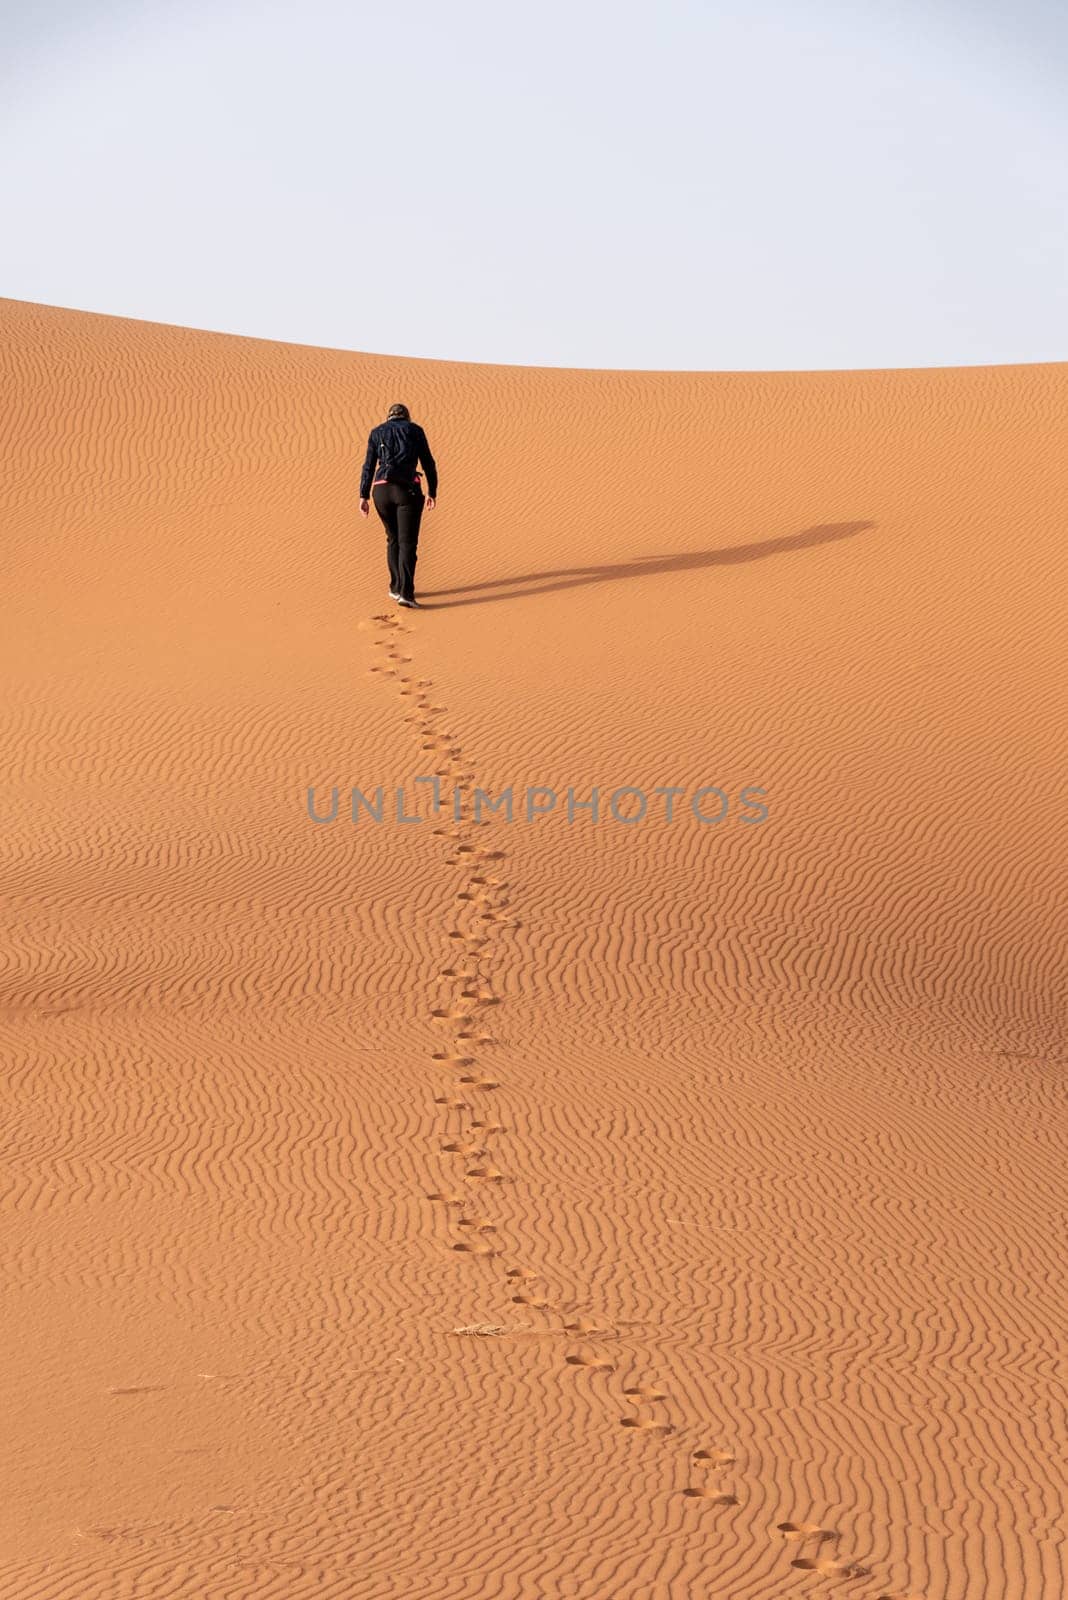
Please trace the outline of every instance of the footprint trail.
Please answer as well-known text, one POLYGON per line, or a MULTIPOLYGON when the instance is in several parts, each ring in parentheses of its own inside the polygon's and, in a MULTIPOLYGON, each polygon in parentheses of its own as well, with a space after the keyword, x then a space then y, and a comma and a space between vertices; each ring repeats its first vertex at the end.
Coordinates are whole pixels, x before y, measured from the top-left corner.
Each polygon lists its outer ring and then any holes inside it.
MULTIPOLYGON (((567 1316, 541 1288, 541 1273, 511 1256, 492 1212, 476 1207, 500 1186, 522 1181, 522 1153, 511 1134, 500 1097, 506 1089, 503 1079, 484 1069, 476 1052, 495 1045, 481 1017, 503 1003, 493 984, 497 938, 523 926, 511 909, 510 880, 501 873, 508 852, 487 841, 488 820, 480 823, 440 823, 431 830, 442 846, 444 866, 461 874, 461 884, 443 897, 451 906, 444 935, 447 957, 437 977, 445 992, 427 1009, 428 1020, 449 1038, 429 1055, 435 1068, 452 1074, 452 1084, 433 1093, 444 1186, 428 1188, 427 1198, 441 1210, 448 1232, 447 1247, 459 1256, 485 1262, 500 1278, 502 1315, 517 1307, 537 1317, 537 1328, 560 1334, 569 1347, 561 1354, 561 1380, 591 1385, 618 1427, 662 1450, 676 1433, 703 1431, 701 1421, 680 1419, 668 1391, 655 1381, 619 1381, 618 1364, 601 1347, 613 1340, 614 1331, 605 1319, 567 1316)), ((414 663, 407 644, 416 631, 389 613, 374 617, 379 636, 372 642, 384 653, 369 670, 395 685, 399 698, 417 709, 403 716, 423 752, 439 758, 436 776, 457 786, 474 781, 470 762, 455 734, 440 722, 449 713, 435 692, 435 680, 401 671, 414 663)), ((839 1534, 814 1522, 783 1520, 768 1531, 784 1545, 799 1579, 806 1573, 826 1585, 853 1584, 872 1575, 868 1567, 838 1554, 839 1534)), ((687 1450, 680 1499, 709 1513, 742 1506, 744 1489, 733 1447, 707 1445, 687 1450)), ((507 1323, 490 1330, 495 1337, 508 1333, 507 1323)))

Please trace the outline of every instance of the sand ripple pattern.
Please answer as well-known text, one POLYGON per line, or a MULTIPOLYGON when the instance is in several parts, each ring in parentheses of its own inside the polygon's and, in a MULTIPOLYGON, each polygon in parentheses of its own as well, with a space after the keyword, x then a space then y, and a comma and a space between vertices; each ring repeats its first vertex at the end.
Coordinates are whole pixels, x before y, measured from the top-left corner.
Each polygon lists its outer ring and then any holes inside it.
POLYGON ((5 585, 0 1029, 7 1519, 0 1560, 2 1600, 381 1600, 788 1600, 831 1592, 861 1600, 1047 1600, 1067 1593, 1062 1460, 1066 828, 1063 590, 1068 372, 1064 365, 861 373, 674 374, 464 366, 300 347, 2 301, 5 585), (438 769, 447 783, 765 787, 768 825, 433 819, 413 828, 309 820, 306 789, 400 783, 438 769), (420 613, 374 614, 385 585, 380 528, 355 512, 365 428, 399 398, 426 424, 442 469, 442 498, 424 526, 420 613))

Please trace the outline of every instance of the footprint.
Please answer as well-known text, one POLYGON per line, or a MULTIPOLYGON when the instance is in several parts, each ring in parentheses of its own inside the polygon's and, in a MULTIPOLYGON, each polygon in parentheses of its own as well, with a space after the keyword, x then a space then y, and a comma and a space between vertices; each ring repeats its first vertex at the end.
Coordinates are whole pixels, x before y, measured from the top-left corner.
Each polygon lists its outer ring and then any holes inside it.
POLYGON ((449 1096, 436 1096, 433 1103, 455 1110, 470 1110, 469 1103, 464 1100, 457 1097, 449 1096))
POLYGON ((505 1182, 505 1174, 495 1166, 489 1165, 480 1165, 468 1169, 465 1173, 465 1177, 473 1181, 498 1182, 505 1182))
POLYGON ((532 1309, 547 1310, 552 1309, 551 1303, 543 1297, 531 1296, 520 1293, 511 1297, 511 1302, 515 1304, 525 1306, 532 1309))
POLYGON ((813 1542, 820 1544, 835 1540, 840 1536, 835 1532, 812 1523, 783 1522, 775 1526, 787 1541, 803 1543, 813 1542))
POLYGON ((457 1219, 457 1226, 465 1229, 483 1232, 496 1232, 496 1224, 488 1218, 479 1216, 463 1217, 457 1219))
POLYGON ((848 1579, 867 1577, 871 1575, 870 1570, 858 1564, 838 1560, 800 1557, 791 1562, 793 1568, 817 1573, 821 1576, 829 1578, 848 1579))
POLYGON ((455 1053, 451 1051, 436 1051, 431 1054, 431 1059, 436 1061, 449 1063, 453 1065, 466 1067, 475 1065, 475 1061, 472 1057, 455 1053))
POLYGON ((482 1256, 491 1256, 496 1254, 491 1245, 476 1240, 454 1242, 450 1247, 457 1252, 476 1254, 482 1256))
POLYGON ((142 1385, 138 1386, 110 1387, 108 1392, 117 1396, 132 1396, 155 1393, 164 1392, 165 1386, 161 1385, 142 1385))
POLYGON ((629 1429, 666 1434, 674 1432, 674 1425, 669 1422, 664 1422, 652 1419, 639 1417, 625 1417, 620 1419, 620 1425, 629 1429))
POLYGON ((736 1495, 719 1491, 712 1487, 698 1486, 689 1486, 681 1492, 687 1498, 704 1500, 720 1506, 732 1506, 740 1504, 736 1495))
POLYGON ((501 1087, 499 1081, 488 1079, 480 1079, 471 1075, 466 1075, 458 1079, 462 1084, 469 1085, 476 1090, 487 1091, 495 1090, 501 1087))
POLYGON ((425 1196, 431 1201, 448 1205, 457 1205, 462 1206, 467 1203, 467 1196, 461 1193, 439 1192, 430 1192, 425 1196))
POLYGON ((458 1154, 470 1157, 477 1157, 485 1154, 485 1150, 474 1141, 451 1141, 440 1146, 443 1153, 458 1154))
POLYGON ((654 1386, 630 1386, 623 1389, 625 1396, 635 1401, 635 1403, 662 1401, 669 1398, 665 1392, 654 1386))
POLYGON ((564 1327, 566 1331, 588 1336, 610 1336, 613 1330, 604 1326, 593 1319, 586 1317, 582 1317, 565 1323, 564 1327))
MULTIPOLYGON (((702 1449, 693 1452, 692 1458, 694 1462, 708 1464, 712 1470, 721 1470, 735 1462, 736 1458, 732 1452, 723 1449, 707 1450, 702 1449)), ((789 1525, 781 1524, 780 1530, 789 1525)))
POLYGON ((578 1354, 570 1354, 564 1357, 565 1363, 571 1366, 593 1371, 611 1372, 615 1370, 614 1365, 605 1359, 578 1354))
POLYGON ((533 1271, 529 1269, 521 1267, 514 1267, 507 1270, 506 1277, 513 1280, 531 1281, 536 1280, 539 1275, 533 1271))

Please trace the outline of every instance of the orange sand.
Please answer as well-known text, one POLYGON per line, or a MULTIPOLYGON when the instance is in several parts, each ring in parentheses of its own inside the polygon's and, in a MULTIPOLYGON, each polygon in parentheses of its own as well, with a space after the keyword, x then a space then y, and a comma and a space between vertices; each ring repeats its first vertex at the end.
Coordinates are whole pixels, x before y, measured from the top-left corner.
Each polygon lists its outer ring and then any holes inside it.
POLYGON ((1061 1531, 1064 1138, 1057 1133, 1066 955, 1064 629, 1068 366, 858 372, 683 374, 469 366, 307 348, 4 301, 6 812, 0 1046, 5 1066, 5 1536, 0 1594, 13 1600, 248 1596, 452 1600, 768 1600, 838 1591, 861 1600, 1060 1600, 1067 1590, 1061 1531), (400 785, 434 769, 502 787, 764 787, 767 824, 545 819, 462 827, 308 821, 304 791, 400 785), (356 483, 366 432, 400 398, 425 425, 441 466, 441 504, 424 518, 420 613, 389 606, 380 527, 356 515, 356 483))

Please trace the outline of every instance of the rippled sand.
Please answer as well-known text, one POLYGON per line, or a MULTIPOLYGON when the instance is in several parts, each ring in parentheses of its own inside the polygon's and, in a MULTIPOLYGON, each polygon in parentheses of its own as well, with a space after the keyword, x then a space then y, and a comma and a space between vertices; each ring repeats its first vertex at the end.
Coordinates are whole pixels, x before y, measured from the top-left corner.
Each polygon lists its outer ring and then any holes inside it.
POLYGON ((5 755, 0 1048, 4 1064, 5 1524, 0 1594, 13 1600, 329 1597, 339 1600, 774 1600, 839 1591, 858 1600, 1058 1600, 1066 1590, 1058 1362, 1064 1327, 1065 676, 1066 366, 715 375, 469 366, 304 348, 4 300, 5 755), (420 613, 389 605, 380 526, 355 514, 366 431, 397 399, 426 427, 441 470, 441 503, 424 517, 420 613), (349 789, 391 790, 437 772, 443 791, 514 788, 517 818, 348 821, 349 789), (658 796, 641 822, 519 813, 527 786, 683 791, 671 823, 658 796), (689 800, 703 786, 729 797, 721 823, 698 822, 689 800), (307 788, 341 795, 336 823, 309 821, 307 788), (743 787, 764 790, 765 823, 743 822, 743 787))

